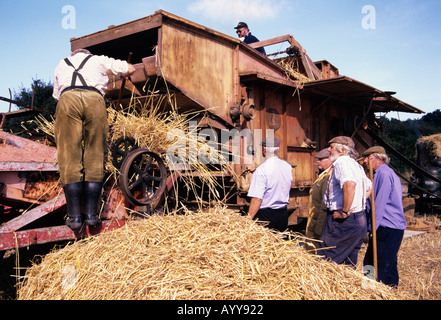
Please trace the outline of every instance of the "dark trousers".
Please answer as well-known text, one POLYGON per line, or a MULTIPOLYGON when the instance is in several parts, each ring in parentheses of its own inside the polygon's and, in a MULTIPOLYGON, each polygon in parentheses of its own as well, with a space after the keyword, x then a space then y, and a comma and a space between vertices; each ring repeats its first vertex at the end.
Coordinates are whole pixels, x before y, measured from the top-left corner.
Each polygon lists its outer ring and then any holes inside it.
POLYGON ((363 212, 353 212, 345 219, 334 219, 332 216, 332 212, 328 212, 325 221, 322 232, 320 246, 323 250, 318 251, 318 254, 339 264, 347 264, 354 268, 356 268, 358 253, 366 237, 367 231, 367 225, 365 213, 363 212))
MULTIPOLYGON (((400 230, 383 227, 378 227, 376 232, 377 244, 377 268, 378 266, 377 275, 378 281, 383 282, 383 283, 394 287, 398 286, 399 278, 397 266, 397 256, 404 234, 404 230, 400 230)), ((373 239, 370 237, 368 246, 364 260, 364 265, 374 265, 373 258, 373 239)))
POLYGON ((287 207, 277 209, 269 209, 271 208, 260 209, 255 216, 255 218, 262 222, 264 222, 266 227, 270 228, 275 229, 282 232, 286 230, 288 225, 288 214, 287 207))

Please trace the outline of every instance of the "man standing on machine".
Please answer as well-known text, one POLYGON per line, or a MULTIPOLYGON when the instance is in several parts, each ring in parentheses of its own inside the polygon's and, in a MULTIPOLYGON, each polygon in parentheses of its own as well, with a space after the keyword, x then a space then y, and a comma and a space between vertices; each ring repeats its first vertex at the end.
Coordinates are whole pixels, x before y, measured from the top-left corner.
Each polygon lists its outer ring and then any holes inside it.
POLYGON ((53 97, 58 101, 55 116, 55 137, 57 148, 59 169, 67 204, 68 217, 65 224, 74 230, 81 228, 83 222, 81 212, 82 199, 84 198, 85 221, 87 225, 92 226, 100 222, 98 215, 98 201, 101 194, 104 174, 104 159, 106 140, 108 129, 106 106, 103 95, 108 82, 108 74, 125 76, 133 74, 135 68, 129 63, 104 56, 96 56, 84 49, 79 49, 72 52, 71 57, 61 60, 55 69, 53 97))

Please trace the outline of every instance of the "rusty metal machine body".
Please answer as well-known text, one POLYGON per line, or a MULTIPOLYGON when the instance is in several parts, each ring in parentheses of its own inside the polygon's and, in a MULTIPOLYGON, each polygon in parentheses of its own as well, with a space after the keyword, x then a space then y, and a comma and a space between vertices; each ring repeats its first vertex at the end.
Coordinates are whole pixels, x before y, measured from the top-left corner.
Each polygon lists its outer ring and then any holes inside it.
MULTIPOLYGON (((179 109, 183 111, 194 109, 205 110, 210 113, 209 125, 220 130, 247 129, 252 133, 260 129, 262 139, 269 130, 282 141, 279 156, 292 164, 294 180, 292 186, 289 209, 293 212, 290 221, 295 224, 296 217, 305 217, 307 213, 309 189, 316 177, 315 151, 325 147, 328 141, 335 135, 348 135, 353 137, 360 152, 372 145, 374 140, 362 129, 369 126, 376 131, 375 112, 399 111, 417 113, 421 111, 395 98, 390 94, 345 76, 339 75, 338 69, 327 61, 312 62, 305 50, 291 35, 283 36, 247 45, 239 40, 161 10, 150 16, 89 35, 71 40, 72 49, 85 48, 98 55, 102 54, 119 59, 125 59, 131 53, 136 72, 131 78, 134 87, 124 89, 125 99, 130 99, 133 91, 138 93, 137 99, 142 99, 147 93, 142 91, 146 83, 156 78, 163 78, 176 95, 179 109), (287 49, 283 58, 262 55, 253 48, 272 45, 286 42, 287 49), (290 73, 279 60, 291 60, 297 67, 298 75, 290 73)), ((235 200, 236 205, 246 205, 247 178, 237 181, 239 191, 235 200)), ((244 177, 251 175, 250 165, 244 163, 237 163, 233 165, 237 176, 244 177)), ((120 91, 122 81, 118 79, 108 85, 108 97, 115 98, 120 91)), ((248 143, 244 141, 240 155, 246 154, 248 143)), ((261 159, 256 156, 256 163, 260 164, 261 159)))
MULTIPOLYGON (((359 153, 373 145, 374 140, 364 129, 378 130, 375 118, 375 112, 399 111, 413 113, 423 112, 397 99, 389 92, 385 92, 348 77, 340 75, 337 68, 326 60, 313 62, 291 34, 247 45, 237 39, 161 10, 150 16, 71 40, 71 49, 86 48, 94 54, 125 60, 131 53, 131 62, 137 70, 123 87, 122 79, 110 78, 106 95, 108 99, 119 100, 125 105, 134 97, 141 100, 150 98, 145 90, 146 84, 161 78, 175 96, 179 110, 205 110, 209 115, 200 125, 209 126, 218 130, 247 130, 252 133, 250 137, 244 135, 238 152, 242 155, 249 153, 250 140, 265 138, 268 132, 281 140, 279 157, 291 164, 294 178, 290 196, 290 224, 296 224, 298 217, 307 217, 310 187, 317 177, 315 152, 325 148, 332 137, 339 135, 353 136, 359 153), (286 51, 276 54, 262 55, 254 48, 280 44, 287 43, 286 51), (296 67, 296 73, 289 72, 283 62, 289 62, 296 67), (254 135, 257 129, 261 136, 254 135)), ((247 206, 246 195, 253 167, 241 161, 232 165, 236 176, 241 178, 234 182, 235 196, 228 204, 239 206, 247 206)), ((154 167, 145 166, 140 173, 141 180, 136 183, 142 185, 154 178, 147 172, 152 168, 160 173, 160 180, 167 180, 157 188, 163 191, 177 180, 179 172, 164 172, 160 160, 156 159, 157 163, 154 167)), ((137 156, 147 154, 134 150, 140 154, 130 156, 136 165, 137 156)), ((258 166, 263 160, 256 154, 255 162, 258 166)), ((159 89, 156 94, 168 94, 159 89)), ((130 185, 126 186, 130 194, 130 185)))

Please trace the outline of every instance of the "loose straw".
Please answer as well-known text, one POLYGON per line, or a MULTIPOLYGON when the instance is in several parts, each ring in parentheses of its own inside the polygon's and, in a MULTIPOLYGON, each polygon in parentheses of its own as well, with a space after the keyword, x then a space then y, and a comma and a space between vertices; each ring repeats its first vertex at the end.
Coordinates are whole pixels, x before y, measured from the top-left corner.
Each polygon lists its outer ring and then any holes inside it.
POLYGON ((130 299, 198 299, 225 299, 229 300, 246 299, 399 299, 403 297, 396 291, 380 283, 370 286, 363 285, 365 280, 361 273, 349 267, 326 261, 305 251, 301 245, 302 239, 285 240, 286 234, 275 233, 246 217, 219 207, 207 212, 187 213, 182 215, 154 216, 148 219, 131 221, 120 229, 80 241, 45 256, 41 263, 30 268, 26 274, 18 292, 19 299, 81 299, 125 300, 130 299))

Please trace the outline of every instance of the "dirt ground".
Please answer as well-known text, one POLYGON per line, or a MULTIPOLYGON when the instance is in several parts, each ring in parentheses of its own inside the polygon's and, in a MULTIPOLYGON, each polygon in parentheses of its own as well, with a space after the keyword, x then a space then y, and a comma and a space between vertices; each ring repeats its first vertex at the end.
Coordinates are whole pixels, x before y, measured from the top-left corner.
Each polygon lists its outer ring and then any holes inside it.
MULTIPOLYGON (((441 300, 441 230, 414 236, 403 240, 398 259, 398 267, 400 279, 398 290, 405 292, 409 300, 441 300)), ((29 261, 37 256, 50 252, 54 248, 53 244, 49 245, 20 250, 18 257, 14 251, 1 253, 0 258, 0 300, 11 300, 15 299, 15 282, 16 276, 23 275, 26 267, 30 266, 29 261), (18 263, 19 269, 15 268, 18 263)), ((359 259, 359 268, 364 255, 365 248, 361 249, 359 259)))

